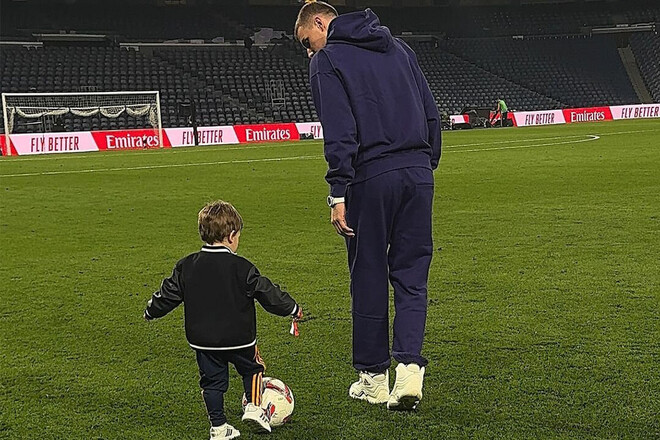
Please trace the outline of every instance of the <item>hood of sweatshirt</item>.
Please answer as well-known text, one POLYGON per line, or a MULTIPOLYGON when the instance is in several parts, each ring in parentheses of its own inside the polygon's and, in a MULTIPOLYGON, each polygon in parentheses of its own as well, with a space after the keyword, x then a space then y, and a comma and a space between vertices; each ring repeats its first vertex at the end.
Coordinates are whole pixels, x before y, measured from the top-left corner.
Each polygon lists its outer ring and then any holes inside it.
POLYGON ((380 52, 387 52, 393 44, 393 37, 390 31, 387 27, 381 26, 378 17, 369 9, 365 10, 341 15, 331 21, 329 26, 327 44, 349 44, 373 51, 380 52))

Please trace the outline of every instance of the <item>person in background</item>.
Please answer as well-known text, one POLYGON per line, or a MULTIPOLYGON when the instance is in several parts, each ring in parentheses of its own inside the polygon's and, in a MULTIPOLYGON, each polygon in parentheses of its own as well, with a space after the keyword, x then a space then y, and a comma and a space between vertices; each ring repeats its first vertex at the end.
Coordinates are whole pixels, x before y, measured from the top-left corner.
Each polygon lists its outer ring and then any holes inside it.
POLYGON ((500 116, 500 126, 503 127, 507 126, 508 114, 508 107, 505 101, 501 98, 497 101, 496 113, 495 117, 500 116))

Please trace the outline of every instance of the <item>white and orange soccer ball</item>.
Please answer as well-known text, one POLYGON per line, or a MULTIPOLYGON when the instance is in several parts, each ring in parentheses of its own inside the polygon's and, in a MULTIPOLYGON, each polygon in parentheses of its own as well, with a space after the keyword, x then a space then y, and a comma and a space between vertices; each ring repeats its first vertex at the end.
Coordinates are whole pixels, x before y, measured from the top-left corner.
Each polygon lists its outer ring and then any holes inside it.
MULTIPOLYGON (((270 377, 263 377, 262 386, 262 393, 261 406, 266 412, 270 419, 270 427, 278 427, 283 425, 290 420, 293 412, 295 403, 292 391, 285 383, 278 379, 270 377)), ((243 393, 242 402, 243 409, 247 404, 247 399, 243 393)))

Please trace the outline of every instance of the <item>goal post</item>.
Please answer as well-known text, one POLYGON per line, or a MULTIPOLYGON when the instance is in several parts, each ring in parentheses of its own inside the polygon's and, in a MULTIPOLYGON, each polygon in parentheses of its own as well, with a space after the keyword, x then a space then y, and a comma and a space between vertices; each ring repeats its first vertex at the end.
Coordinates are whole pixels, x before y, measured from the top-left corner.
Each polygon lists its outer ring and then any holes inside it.
POLYGON ((102 119, 119 120, 121 115, 126 115, 129 120, 134 119, 135 123, 129 125, 143 125, 139 127, 121 127, 121 129, 152 127, 157 134, 159 147, 163 147, 163 133, 160 100, 160 95, 158 91, 125 91, 121 92, 74 92, 52 93, 2 93, 2 105, 5 142, 9 146, 9 136, 29 127, 34 124, 41 125, 40 129, 43 133, 54 131, 54 127, 59 128, 63 131, 73 131, 52 123, 55 119, 67 116, 84 119, 93 117, 102 119))

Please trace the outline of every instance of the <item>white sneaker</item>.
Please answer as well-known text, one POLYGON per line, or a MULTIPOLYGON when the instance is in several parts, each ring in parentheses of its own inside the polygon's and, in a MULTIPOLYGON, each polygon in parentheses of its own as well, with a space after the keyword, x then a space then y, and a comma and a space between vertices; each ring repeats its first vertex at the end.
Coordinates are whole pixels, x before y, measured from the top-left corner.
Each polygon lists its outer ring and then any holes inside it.
POLYGON ((257 432, 271 432, 270 420, 266 412, 263 408, 257 406, 252 403, 248 403, 245 408, 243 418, 242 416, 242 421, 248 422, 252 429, 257 432))
POLYGON ((385 373, 377 374, 365 372, 360 372, 358 381, 352 384, 349 389, 349 396, 355 399, 364 400, 372 404, 379 404, 387 402, 389 397, 389 373, 386 369, 385 373))
POLYGON ((405 364, 399 363, 396 369, 396 380, 393 388, 387 403, 387 408, 391 410, 410 410, 415 409, 422 398, 422 391, 425 368, 413 363, 409 364, 405 364))
POLYGON ((227 423, 226 423, 218 427, 211 427, 210 432, 210 440, 213 440, 226 439, 224 440, 236 438, 240 436, 240 431, 235 428, 227 423))

